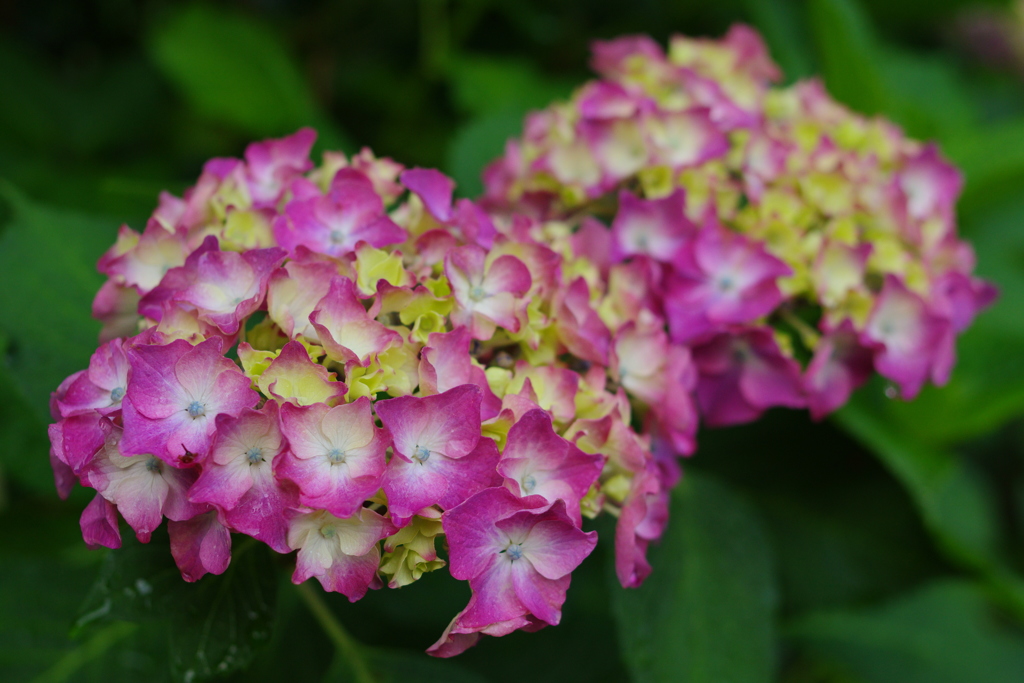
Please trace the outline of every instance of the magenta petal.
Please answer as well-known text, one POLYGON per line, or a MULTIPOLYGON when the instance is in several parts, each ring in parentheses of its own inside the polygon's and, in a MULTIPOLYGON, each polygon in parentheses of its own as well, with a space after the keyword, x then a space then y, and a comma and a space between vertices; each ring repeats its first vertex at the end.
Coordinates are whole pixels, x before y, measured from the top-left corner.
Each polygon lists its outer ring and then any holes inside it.
POLYGON ((597 533, 593 531, 585 533, 566 520, 560 506, 555 507, 538 522, 533 525, 524 544, 527 557, 540 576, 550 580, 560 579, 569 575, 595 548, 597 541, 597 533), (562 519, 558 518, 559 511, 563 514, 562 519))
POLYGON ((451 458, 461 458, 473 450, 480 438, 481 422, 480 418, 481 390, 476 385, 466 384, 440 394, 421 398, 406 396, 379 401, 375 405, 378 416, 391 435, 396 452, 408 459, 418 458, 425 459, 435 452, 451 458))
POLYGON ((561 614, 561 608, 564 602, 571 578, 567 575, 557 580, 547 579, 543 577, 525 562, 513 562, 511 574, 515 595, 527 610, 540 620, 552 625, 556 625, 560 622, 561 614))
POLYGON ((193 582, 198 580, 208 573, 216 575, 222 574, 228 567, 231 557, 231 537, 229 531, 218 521, 216 513, 211 511, 184 521, 169 521, 168 528, 172 555, 185 581, 193 582))
POLYGON ((432 216, 442 223, 448 222, 452 218, 451 206, 453 193, 455 185, 451 179, 434 169, 413 168, 402 172, 399 178, 400 182, 420 198, 432 216))
POLYGON ((116 507, 98 492, 83 511, 80 522, 83 538, 89 548, 105 547, 115 549, 121 547, 121 538, 116 507))
POLYGON ((347 517, 359 509, 364 501, 379 489, 385 468, 385 452, 389 443, 385 433, 374 425, 369 399, 363 397, 354 402, 329 408, 324 403, 302 407, 287 403, 281 409, 282 428, 291 448, 274 466, 278 475, 295 483, 299 488, 300 501, 305 505, 328 510, 340 517, 347 517))

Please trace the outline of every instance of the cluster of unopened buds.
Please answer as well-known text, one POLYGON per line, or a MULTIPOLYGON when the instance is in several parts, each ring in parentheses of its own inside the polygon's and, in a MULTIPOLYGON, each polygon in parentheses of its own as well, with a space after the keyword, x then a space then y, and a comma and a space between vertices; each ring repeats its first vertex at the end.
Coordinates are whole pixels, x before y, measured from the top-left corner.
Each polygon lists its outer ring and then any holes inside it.
POLYGON ((752 30, 736 26, 721 42, 674 38, 668 55, 646 37, 595 44, 595 62, 602 79, 582 86, 570 102, 530 115, 525 132, 486 173, 487 195, 479 202, 453 199, 454 183, 436 170, 410 169, 366 151, 352 157, 326 152, 318 168, 309 160, 313 131, 251 145, 242 159, 213 159, 183 199, 165 194, 141 235, 125 227, 98 265, 108 279, 94 302, 104 341, 85 370, 69 377, 54 393, 51 461, 63 496, 77 481, 98 491, 81 518, 87 544, 118 548, 121 517, 144 543, 166 516, 173 556, 187 581, 227 569, 233 533, 254 537, 279 553, 296 552, 295 583, 312 578, 355 601, 371 588, 404 586, 441 567, 471 586, 472 598, 429 652, 448 657, 488 636, 558 624, 571 573, 594 549, 597 533, 582 531, 583 520, 606 512, 616 516, 615 565, 622 586, 638 586, 651 570, 645 554, 668 520, 668 493, 681 474, 678 457, 694 452, 697 426, 749 422, 772 406, 808 407, 817 418, 835 409, 876 369, 912 397, 928 379, 942 384, 951 370, 955 337, 995 293, 972 275, 972 252, 955 235, 954 205, 961 178, 933 149, 907 140, 889 123, 858 117, 832 102, 816 82, 773 90, 777 71, 752 30))

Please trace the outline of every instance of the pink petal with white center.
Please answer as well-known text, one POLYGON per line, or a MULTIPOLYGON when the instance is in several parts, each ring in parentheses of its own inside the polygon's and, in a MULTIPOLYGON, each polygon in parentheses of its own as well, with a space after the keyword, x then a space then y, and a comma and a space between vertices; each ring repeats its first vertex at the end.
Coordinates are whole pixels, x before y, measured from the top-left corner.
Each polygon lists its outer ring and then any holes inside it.
POLYGON ((837 329, 830 331, 819 340, 805 374, 804 383, 809 409, 813 418, 819 420, 845 404, 854 390, 864 383, 871 376, 873 369, 873 360, 871 351, 860 344, 852 325, 848 320, 837 329))
POLYGON ((455 183, 449 178, 435 169, 412 168, 403 172, 399 177, 401 183, 420 198, 427 209, 436 220, 442 223, 448 222, 452 216, 452 199, 455 183))
POLYGON ((380 561, 379 541, 398 531, 387 519, 370 510, 363 508, 356 515, 346 518, 338 518, 325 511, 297 514, 290 519, 288 538, 290 547, 299 551, 292 582, 298 584, 316 576, 325 590, 343 593, 352 603, 361 598, 371 586, 378 587, 377 568, 380 561))
POLYGON ((595 40, 591 44, 591 67, 602 76, 614 80, 629 73, 638 60, 648 61, 656 64, 662 64, 666 63, 665 53, 659 44, 650 37, 645 35, 622 36, 608 41, 595 40))
POLYGON ((284 519, 284 511, 299 505, 298 491, 288 482, 278 482, 274 476, 274 462, 282 456, 285 445, 279 422, 277 403, 269 402, 260 410, 245 409, 236 417, 222 415, 217 417, 217 430, 209 457, 205 460, 200 477, 188 492, 190 501, 212 503, 220 511, 222 520, 231 528, 263 541, 276 551, 282 553, 288 552, 285 536, 287 529, 284 519))
POLYGON ((591 81, 582 86, 575 99, 581 116, 588 119, 627 119, 633 117, 639 110, 640 102, 620 84, 606 81, 591 81))
POLYGON ((338 263, 324 258, 318 258, 303 248, 300 256, 274 271, 268 282, 267 297, 268 315, 282 330, 289 338, 293 339, 300 335, 313 342, 318 340, 316 331, 309 321, 309 316, 323 297, 327 295, 332 278, 338 275, 338 263))
POLYGON ((282 429, 289 443, 289 450, 275 468, 277 475, 298 485, 300 502, 307 506, 326 509, 341 517, 349 516, 359 509, 365 500, 378 491, 386 464, 385 455, 388 442, 385 432, 375 426, 368 398, 363 397, 354 402, 330 408, 321 403, 301 408, 287 402, 281 409, 282 429))
POLYGON ((931 143, 925 146, 918 155, 908 160, 897 176, 897 182, 906 199, 907 211, 911 219, 919 221, 935 215, 952 220, 955 204, 963 185, 963 178, 961 172, 942 158, 935 143, 931 143))
POLYGON ((562 503, 537 505, 542 500, 538 497, 517 498, 505 488, 483 490, 443 516, 442 521, 450 549, 450 569, 453 576, 469 581, 475 597, 458 620, 463 627, 478 630, 489 625, 521 617, 527 612, 552 624, 558 623, 570 572, 592 551, 596 543, 596 532, 585 534, 574 527, 562 503))
MULTIPOLYGON (((459 623, 463 629, 480 630, 499 623, 514 623, 531 612, 518 596, 514 585, 516 570, 512 562, 506 560, 494 552, 486 569, 470 581, 473 593, 470 603, 460 616, 459 623)), ((519 561, 521 570, 528 572, 532 569, 527 567, 525 562, 519 561)))
POLYGON ((531 287, 532 281, 529 271, 519 259, 509 255, 498 257, 489 267, 485 266, 486 252, 475 244, 452 249, 445 258, 445 273, 450 283, 457 305, 452 314, 452 319, 455 324, 469 327, 474 338, 481 340, 490 339, 496 326, 500 326, 517 333, 521 325, 519 315, 525 312, 526 301, 521 299, 531 287))
POLYGON ((57 403, 61 415, 65 417, 95 410, 102 415, 108 415, 119 410, 121 401, 126 391, 129 367, 121 339, 115 339, 100 346, 90 360, 88 371, 66 387, 63 397, 57 403))
POLYGON ((511 492, 521 496, 538 495, 550 503, 561 500, 576 525, 582 524, 580 502, 600 475, 604 462, 600 456, 585 453, 570 442, 555 433, 549 416, 544 410, 533 410, 524 415, 509 431, 498 471, 505 479, 504 484, 511 492))
POLYGON ((678 253, 674 263, 676 270, 667 285, 665 306, 673 341, 683 343, 701 337, 722 324, 750 322, 771 312, 782 300, 782 295, 776 283, 778 278, 793 274, 788 265, 767 253, 763 245, 753 243, 740 234, 728 231, 715 222, 704 227, 693 242, 678 253))
POLYGON ((404 526, 411 517, 423 508, 436 504, 445 510, 455 507, 480 490, 500 485, 501 479, 496 470, 500 455, 493 440, 483 437, 472 451, 458 459, 454 459, 437 452, 431 452, 429 456, 423 459, 416 457, 409 459, 399 456, 392 457, 382 480, 382 488, 387 496, 390 515, 397 525, 404 526))
POLYGON ((472 362, 470 352, 471 337, 468 328, 460 327, 451 332, 445 333, 431 333, 428 337, 428 344, 422 349, 419 366, 420 392, 425 396, 442 393, 464 384, 472 384, 478 386, 482 392, 481 419, 485 421, 496 416, 501 408, 501 402, 490 388, 483 369, 472 362))
POLYGON ((909 400, 915 396, 932 373, 935 365, 945 360, 941 355, 944 349, 947 354, 951 352, 942 342, 949 333, 951 322, 935 314, 920 296, 910 291, 897 277, 889 275, 885 282, 861 336, 861 342, 875 350, 875 369, 882 375, 899 384, 902 396, 909 400))
POLYGON ((335 381, 336 374, 328 371, 324 366, 312 361, 305 347, 296 340, 286 344, 279 354, 257 380, 257 385, 265 395, 273 397, 280 403, 289 402, 299 405, 310 405, 316 403, 324 403, 332 407, 342 401, 348 389, 343 382, 335 381))
POLYGON ((602 185, 610 187, 633 175, 649 164, 652 152, 650 141, 639 121, 631 119, 610 119, 606 120, 581 120, 578 124, 579 135, 587 143, 602 173, 602 185))
POLYGON ((284 190, 293 179, 310 170, 313 166, 309 155, 316 138, 316 131, 311 128, 303 128, 290 136, 253 143, 246 148, 245 155, 249 192, 255 205, 274 207, 284 190))
POLYGON ((153 455, 123 456, 119 448, 120 431, 115 427, 103 448, 82 475, 83 482, 94 488, 114 505, 142 542, 148 542, 151 534, 160 524, 164 516, 176 521, 186 520, 206 510, 208 506, 192 504, 185 495, 199 473, 194 469, 180 469, 171 467, 153 455))
POLYGON ((622 191, 619 196, 619 209, 612 224, 612 237, 611 258, 613 262, 619 262, 630 256, 642 254, 662 262, 670 262, 679 250, 696 232, 696 227, 685 215, 685 192, 679 189, 663 199, 647 200, 638 198, 628 191, 622 191))
POLYGON ((116 549, 121 547, 121 538, 116 507, 98 492, 83 511, 80 520, 80 525, 84 541, 91 550, 100 547, 116 549))
POLYGON ((383 202, 368 178, 356 169, 341 169, 334 177, 327 195, 292 200, 274 223, 274 234, 278 243, 294 255, 300 246, 334 257, 341 257, 353 252, 358 244, 364 241, 377 248, 404 243, 408 234, 386 215, 383 202))
POLYGON ((546 579, 555 580, 568 576, 595 548, 597 537, 596 532, 583 532, 569 519, 563 502, 558 502, 542 514, 532 510, 522 511, 496 523, 497 527, 506 533, 510 540, 521 543, 523 554, 540 576, 546 579), (519 536, 518 530, 525 532, 524 536, 519 536))
POLYGON ((167 229, 155 221, 149 221, 141 236, 137 236, 137 245, 119 255, 115 255, 109 252, 100 259, 99 269, 122 284, 134 287, 141 293, 147 293, 158 285, 161 280, 169 270, 183 265, 189 252, 184 232, 167 229))
POLYGON ((721 128, 711 118, 712 111, 703 107, 682 112, 663 112, 652 115, 645 120, 646 133, 650 138, 652 151, 657 161, 674 169, 690 167, 724 156, 729 149, 729 141, 721 128))
POLYGON ((384 426, 390 433, 396 453, 410 460, 414 458, 425 460, 435 453, 456 459, 466 456, 475 448, 480 438, 481 430, 480 412, 481 392, 476 385, 462 385, 441 394, 425 397, 406 396, 375 402, 375 408, 384 426))
POLYGON ((182 268, 187 271, 188 285, 170 295, 170 301, 180 302, 196 309, 200 320, 216 326, 226 335, 233 335, 238 331, 241 321, 262 306, 270 273, 279 266, 286 254, 284 250, 276 248, 264 249, 253 249, 242 253, 210 250, 202 253, 196 258, 190 257, 182 268))
POLYGON ((184 580, 188 582, 195 582, 208 573, 218 575, 226 571, 231 559, 231 536, 229 530, 220 523, 215 512, 211 511, 184 521, 170 521, 168 524, 171 552, 184 580))
POLYGON ((125 435, 120 447, 126 455, 151 453, 175 466, 188 465, 193 457, 205 456, 215 428, 214 420, 218 414, 237 415, 243 408, 255 406, 260 396, 251 389, 250 381, 235 364, 221 355, 221 341, 216 337, 194 346, 179 340, 163 346, 136 346, 127 351, 132 374, 123 404, 125 435))
POLYGON ((373 319, 359 301, 352 280, 342 277, 334 277, 327 295, 319 302, 309 318, 330 358, 342 362, 356 362, 365 367, 369 365, 374 356, 391 347, 402 344, 402 336, 373 319))
POLYGON ((156 287, 145 293, 139 302, 138 312, 142 315, 153 320, 160 321, 164 309, 171 301, 174 296, 191 286, 197 280, 199 260, 207 253, 219 251, 219 243, 216 237, 208 234, 203 240, 188 256, 183 265, 172 268, 166 271, 156 287))

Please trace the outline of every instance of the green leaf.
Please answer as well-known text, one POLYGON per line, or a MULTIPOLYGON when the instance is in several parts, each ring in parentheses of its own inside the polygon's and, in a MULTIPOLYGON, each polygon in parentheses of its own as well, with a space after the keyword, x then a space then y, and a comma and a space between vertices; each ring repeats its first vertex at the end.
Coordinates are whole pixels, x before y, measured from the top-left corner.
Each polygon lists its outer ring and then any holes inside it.
POLYGON ((96 259, 114 242, 117 223, 95 217, 52 209, 32 202, 8 184, 0 184, 0 201, 7 202, 13 217, 0 239, 0 290, 6 293, 0 300, 0 327, 7 335, 10 345, 7 356, 10 376, 41 422, 49 422, 48 396, 66 376, 85 367, 96 346, 100 324, 91 318, 91 302, 103 279, 95 270, 96 259))
POLYGON ((956 455, 924 443, 894 428, 876 405, 885 399, 876 381, 858 392, 848 404, 835 414, 835 419, 867 448, 873 451, 903 485, 914 500, 928 529, 946 555, 963 566, 976 572, 987 583, 995 598, 1024 620, 1024 581, 1007 569, 996 550, 996 531, 992 497, 978 476, 956 455))
MULTIPOLYGON (((409 680, 413 671, 416 679, 439 681, 446 683, 485 683, 487 679, 463 667, 454 661, 434 658, 422 652, 389 648, 363 648, 362 651, 373 677, 374 683, 404 683, 409 680)), ((350 663, 343 657, 339 655, 335 659, 331 667, 322 680, 325 683, 358 683, 350 663)))
POLYGON ((870 114, 882 112, 889 107, 891 98, 881 63, 879 47, 868 20, 859 6, 852 0, 811 0, 808 5, 808 21, 813 34, 822 74, 829 91, 836 98, 863 113, 870 114))
MULTIPOLYGON (((20 396, 20 392, 15 385, 6 368, 0 363, 0 395, 5 396, 5 408, 0 414, 0 460, 4 473, 31 491, 42 496, 53 497, 55 490, 54 478, 48 459, 49 444, 46 428, 37 415, 20 396)), ((6 347, 0 338, 0 353, 6 347)))
POLYGON ((957 456, 908 437, 892 426, 876 406, 886 400, 878 381, 856 393, 847 405, 835 414, 838 423, 879 457, 896 478, 901 481, 915 501, 927 526, 945 550, 953 557, 972 566, 988 565, 995 560, 995 524, 989 498, 981 483, 957 456))
POLYGON ((670 523, 660 543, 648 549, 653 572, 640 589, 626 590, 613 586, 613 608, 617 618, 622 654, 636 682, 672 680, 684 683, 735 681, 754 683, 772 680, 774 674, 776 589, 769 544, 755 512, 743 499, 712 479, 690 472, 673 494, 670 523))
POLYGON ((1024 640, 998 627, 981 587, 964 581, 947 581, 934 583, 882 606, 854 611, 833 611, 814 614, 798 619, 786 633, 814 657, 827 661, 861 683, 988 683, 1018 680, 1024 668, 1024 640))
POLYGON ((153 59, 199 113, 214 121, 231 126, 256 137, 290 133, 302 126, 311 125, 319 129, 325 144, 335 146, 339 137, 318 107, 302 75, 277 34, 269 27, 246 16, 210 6, 192 5, 177 10, 158 25, 150 37, 149 46, 153 59))
POLYGON ((115 620, 158 623, 166 631, 167 658, 176 677, 184 681, 201 680, 245 668, 269 637, 277 597, 277 574, 270 551, 264 544, 248 539, 238 544, 226 573, 219 576, 207 575, 194 584, 183 582, 170 555, 166 534, 155 535, 150 545, 127 540, 123 548, 109 553, 76 625, 77 632, 90 632, 96 625, 115 620))
POLYGON ((121 621, 112 621, 78 639, 70 639, 68 631, 92 572, 53 556, 37 557, 11 553, 5 547, 5 555, 0 558, 0 573, 3 577, 3 588, 0 592, 0 667, 5 681, 29 681, 36 683, 94 682, 99 683, 122 680, 143 680, 154 683, 167 680, 166 664, 151 655, 153 633, 134 624, 121 621))
POLYGON ((454 102, 460 109, 469 114, 479 116, 513 109, 524 114, 528 109, 545 107, 555 100, 567 99, 575 83, 551 80, 536 70, 529 61, 516 59, 497 59, 480 55, 464 55, 449 66, 449 79, 452 85, 454 102))
POLYGON ((988 208, 987 203, 996 195, 1007 194, 1018 194, 1021 176, 1024 176, 1024 120, 1017 119, 1009 121, 965 130, 956 135, 946 137, 943 142, 942 151, 964 172, 965 184, 961 204, 963 209, 988 208))
POLYGON ((766 41, 771 55, 783 72, 783 81, 788 83, 814 75, 814 65, 801 10, 795 0, 774 0, 770 3, 759 0, 743 0, 743 6, 766 41))
POLYGON ((481 175, 486 165, 503 154, 506 141, 519 135, 522 129, 522 112, 518 110, 505 110, 484 115, 472 121, 457 132, 449 148, 448 155, 447 171, 456 182, 460 196, 475 197, 484 191, 481 175))
POLYGON ((879 48, 884 67, 883 75, 887 83, 889 111, 885 113, 896 119, 909 135, 920 139, 945 138, 971 129, 976 124, 978 112, 967 86, 959 72, 942 54, 923 54, 886 45, 879 48))

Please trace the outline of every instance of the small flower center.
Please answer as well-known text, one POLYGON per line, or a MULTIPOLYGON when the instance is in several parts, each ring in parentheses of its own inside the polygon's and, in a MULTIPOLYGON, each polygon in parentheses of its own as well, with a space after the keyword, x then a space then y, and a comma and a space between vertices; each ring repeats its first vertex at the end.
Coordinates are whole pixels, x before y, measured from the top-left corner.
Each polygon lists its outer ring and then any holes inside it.
POLYGON ((113 389, 110 394, 112 402, 118 402, 122 400, 126 392, 125 387, 119 386, 113 389))
POLYGON ((478 302, 483 300, 487 296, 484 290, 481 285, 475 285, 470 291, 469 295, 472 300, 478 302))
POLYGON ((330 240, 333 244, 340 244, 346 240, 347 236, 343 231, 335 229, 331 231, 329 236, 330 240))
POLYGON ((247 450, 245 454, 249 464, 253 465, 264 461, 262 450, 260 447, 252 447, 247 450))
POLYGON ((327 453, 327 457, 332 464, 340 464, 345 462, 346 458, 346 452, 343 450, 337 448, 333 448, 327 453))
POLYGON ((508 557, 513 561, 522 559, 523 555, 523 550, 520 544, 512 544, 505 551, 508 557))
POLYGON ((146 469, 150 472, 160 474, 162 471, 162 462, 157 458, 151 455, 145 464, 146 469))
POLYGON ((206 405, 195 400, 190 403, 186 409, 190 417, 196 419, 205 415, 206 411, 206 405))
POLYGON ((320 533, 324 538, 329 539, 333 538, 336 534, 336 530, 332 525, 327 525, 320 528, 320 533))
POLYGON ((431 452, 427 448, 417 445, 414 451, 413 458, 419 462, 422 463, 428 460, 431 454, 431 452))
POLYGON ((731 276, 727 275, 719 278, 716 283, 717 289, 722 293, 727 294, 733 292, 736 287, 735 281, 731 276))
POLYGON ((535 477, 531 475, 527 475, 522 479, 521 483, 521 487, 524 493, 528 493, 532 492, 535 488, 537 483, 535 477))

